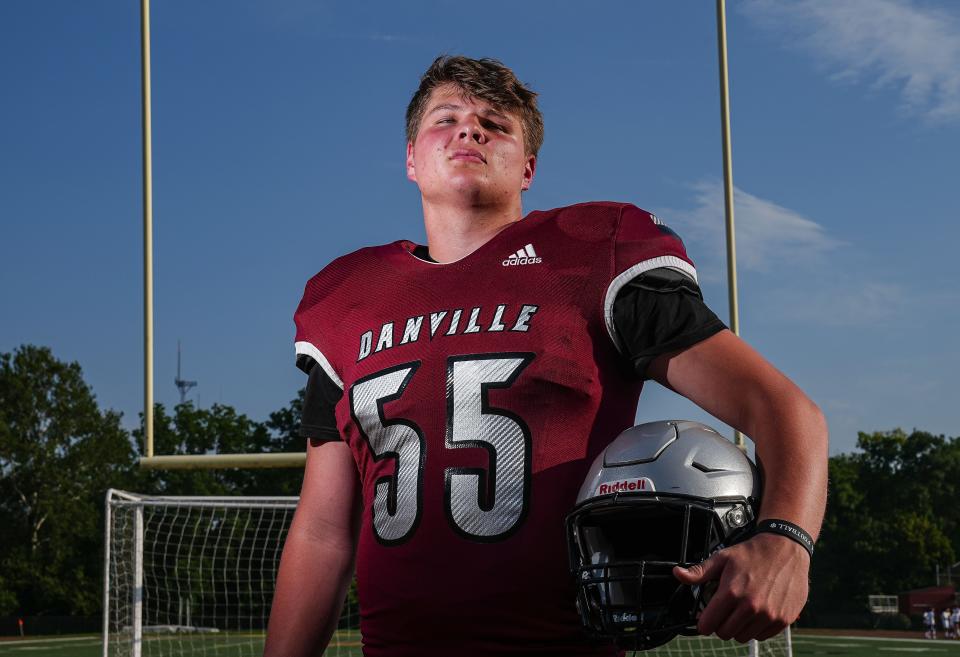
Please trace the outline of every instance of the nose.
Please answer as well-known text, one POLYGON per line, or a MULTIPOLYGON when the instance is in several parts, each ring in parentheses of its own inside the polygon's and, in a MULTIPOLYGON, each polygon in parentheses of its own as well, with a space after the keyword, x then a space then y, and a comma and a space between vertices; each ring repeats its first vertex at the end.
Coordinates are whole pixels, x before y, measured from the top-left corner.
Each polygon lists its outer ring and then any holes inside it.
POLYGON ((487 142, 486 134, 476 115, 471 115, 466 118, 461 126, 459 136, 461 140, 468 139, 481 144, 487 142))

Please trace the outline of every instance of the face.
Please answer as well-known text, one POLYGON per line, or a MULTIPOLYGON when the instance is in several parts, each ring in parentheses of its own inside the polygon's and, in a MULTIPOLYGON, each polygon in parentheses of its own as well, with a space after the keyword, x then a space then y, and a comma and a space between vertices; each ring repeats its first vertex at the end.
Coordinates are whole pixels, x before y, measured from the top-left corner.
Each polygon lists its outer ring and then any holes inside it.
POLYGON ((510 112, 498 111, 485 101, 463 96, 459 89, 449 84, 433 89, 414 142, 408 143, 406 163, 408 178, 417 183, 425 200, 467 200, 476 204, 499 204, 519 199, 520 192, 529 188, 535 171, 536 157, 525 153, 522 125, 518 116, 510 112))

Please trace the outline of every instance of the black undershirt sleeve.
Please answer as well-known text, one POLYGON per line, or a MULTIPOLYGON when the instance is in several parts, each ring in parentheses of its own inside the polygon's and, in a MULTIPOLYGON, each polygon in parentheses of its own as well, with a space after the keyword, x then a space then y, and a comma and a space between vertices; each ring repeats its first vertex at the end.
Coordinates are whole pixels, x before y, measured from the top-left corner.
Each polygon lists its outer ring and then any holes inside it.
POLYGON ((300 435, 305 438, 309 438, 321 441, 342 440, 338 430, 335 415, 335 409, 336 405, 342 397, 343 392, 316 362, 306 357, 303 367, 308 370, 308 376, 301 416, 300 435))
POLYGON ((643 379, 648 379, 647 370, 651 362, 661 354, 685 349, 723 330, 727 326, 705 305, 698 285, 683 273, 667 268, 658 268, 641 274, 630 281, 618 293, 613 304, 613 321, 624 355, 629 361, 635 373, 643 379))

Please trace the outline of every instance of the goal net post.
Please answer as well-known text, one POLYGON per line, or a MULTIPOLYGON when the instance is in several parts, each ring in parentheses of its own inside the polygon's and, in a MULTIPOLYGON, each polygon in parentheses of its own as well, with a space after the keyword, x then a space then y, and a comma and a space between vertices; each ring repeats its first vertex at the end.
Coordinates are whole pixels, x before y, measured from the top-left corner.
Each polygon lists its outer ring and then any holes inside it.
MULTIPOLYGON (((209 655, 219 657, 261 657, 282 549, 299 497, 179 497, 143 495, 110 489, 106 495, 103 657, 191 657, 209 655)), ((663 647, 636 655, 664 657, 792 657, 789 631, 768 641, 743 645, 710 637, 679 637, 663 647)), ((362 653, 356 600, 351 590, 326 655, 357 657, 362 653)))

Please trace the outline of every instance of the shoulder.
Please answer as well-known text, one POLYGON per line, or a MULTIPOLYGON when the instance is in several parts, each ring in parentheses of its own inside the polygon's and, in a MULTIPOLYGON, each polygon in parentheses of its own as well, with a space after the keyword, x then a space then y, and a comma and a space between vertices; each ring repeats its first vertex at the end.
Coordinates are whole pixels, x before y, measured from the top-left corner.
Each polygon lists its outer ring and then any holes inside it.
POLYGON ((596 239, 604 237, 614 238, 619 232, 622 224, 630 224, 635 229, 644 229, 653 237, 661 232, 658 227, 663 225, 656 215, 631 203, 614 201, 590 201, 531 213, 531 215, 547 215, 543 218, 551 219, 559 228, 570 235, 590 239, 596 239))
POLYGON ((396 243, 379 246, 362 248, 335 259, 308 280, 301 299, 294 314, 296 328, 295 345, 298 366, 307 372, 311 369, 303 357, 308 357, 320 365, 332 381, 341 386, 342 380, 333 364, 337 361, 342 348, 338 340, 340 326, 344 317, 352 311, 369 290, 370 282, 385 255, 396 250, 396 243))
POLYGON ((659 221, 653 214, 631 203, 614 201, 589 201, 570 205, 537 212, 544 214, 553 215, 555 219, 576 222, 597 221, 615 223, 620 221, 622 217, 645 219, 655 223, 659 221))
POLYGON ((368 278, 371 267, 379 266, 387 254, 396 252, 398 242, 388 244, 365 247, 336 258, 311 277, 306 283, 303 301, 307 303, 309 296, 310 305, 327 297, 360 284, 368 278))

